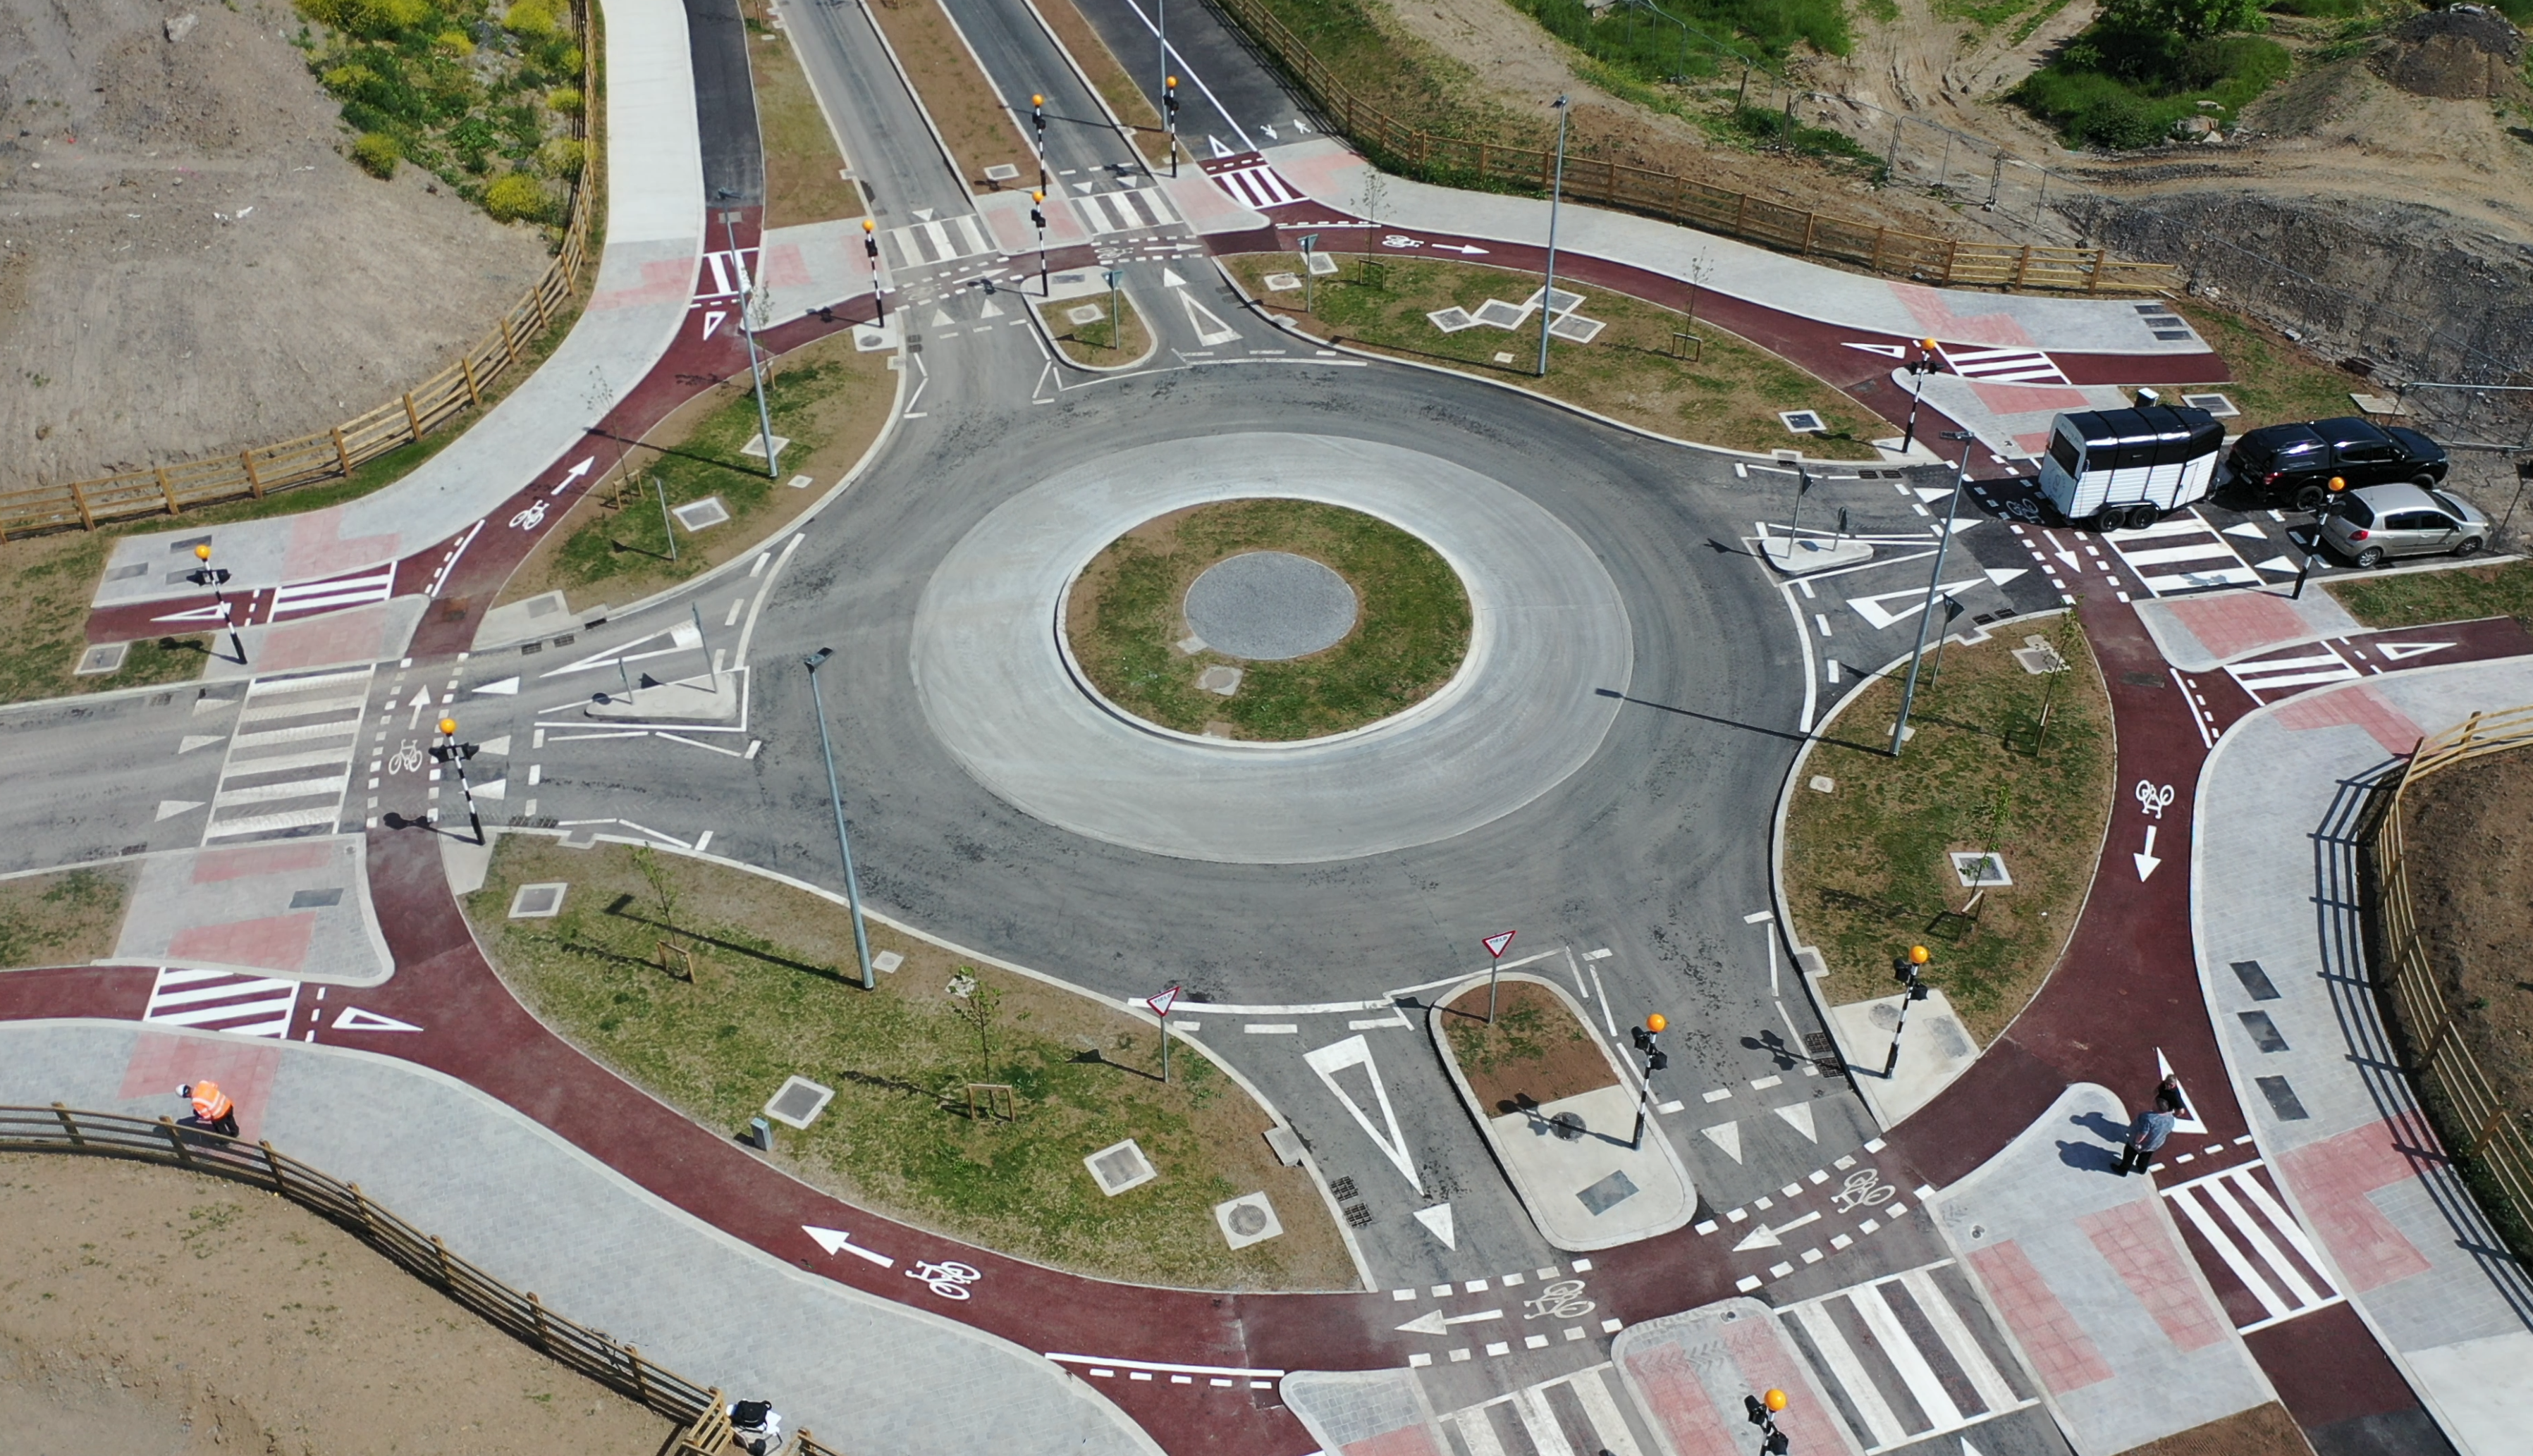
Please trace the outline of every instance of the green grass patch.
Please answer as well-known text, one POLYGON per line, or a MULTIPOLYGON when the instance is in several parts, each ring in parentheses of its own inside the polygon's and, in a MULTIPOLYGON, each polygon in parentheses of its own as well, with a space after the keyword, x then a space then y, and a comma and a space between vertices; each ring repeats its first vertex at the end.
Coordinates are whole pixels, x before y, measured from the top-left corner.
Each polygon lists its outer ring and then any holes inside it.
POLYGON ((2507 615, 2533 629, 2533 562, 2518 562, 2479 567, 2401 572, 2368 579, 2329 582, 2327 589, 2357 618, 2371 628, 2394 628, 2507 615))
POLYGON ((80 964, 110 955, 115 945, 135 871, 126 865, 84 868, 0 882, 0 968, 80 964))
POLYGON ((1183 1043, 1172 1053, 1172 1082, 1161 1083, 1154 1028, 1104 1004, 1015 974, 963 961, 931 944, 872 924, 873 949, 906 957, 873 993, 859 990, 849 915, 833 903, 743 871, 612 844, 575 852, 547 838, 510 835, 500 840, 486 884, 465 908, 505 981, 540 1018, 599 1060, 706 1127, 736 1135, 793 1074, 834 1088, 836 1097, 805 1133, 778 1127, 774 1159, 797 1176, 883 1214, 1062 1269, 1134 1282, 1229 1289, 1352 1288, 1356 1275, 1308 1175, 1279 1165, 1262 1137, 1270 1120, 1220 1069, 1183 1043), (1287 1232, 1244 1251, 1229 1251, 1210 1213, 1214 1203, 1265 1189, 1287 1232), (1128 1136, 1137 1140, 1161 1176, 1112 1198, 1102 1194, 1081 1160, 1128 1136), (505 918, 518 883, 567 881, 561 915, 549 920, 505 918), (971 1082, 1008 1086, 1017 1120, 969 1112, 971 1082), (662 941, 692 951, 692 980, 663 971, 662 941))
POLYGON ((1941 987, 1981 1045, 1993 1039, 2039 988, 2066 944, 2090 885, 2111 800, 2113 757, 2107 695, 2085 637, 2064 618, 2001 628, 1987 644, 1947 647, 1937 674, 1930 657, 1912 716, 1913 736, 1898 759, 1886 752, 1903 686, 1898 674, 1873 682, 1829 724, 1801 773, 1835 783, 1828 794, 1797 784, 1788 817, 1783 874, 1797 938, 1819 948, 1830 969, 1823 991, 1834 1006, 1891 995, 1890 961, 1914 942, 1936 952, 1929 979, 1941 987), (2015 883, 1985 892, 1973 920, 1961 917, 1973 892, 1962 887, 1949 854, 1995 851, 2015 883), (2033 634, 2056 644, 2070 670, 2034 676, 2010 655, 2033 634), (2046 737, 2036 731, 2045 698, 2050 707, 2046 737))
POLYGON ((1046 329, 1064 355, 1075 363, 1103 368, 1118 368, 1141 360, 1152 345, 1152 334, 1123 291, 1112 295, 1104 293, 1034 306, 1046 329), (1067 317, 1073 309, 1095 304, 1101 317, 1087 323, 1075 324, 1067 317))
POLYGON ((1839 0, 1672 0, 1662 7, 1668 16, 1626 5, 1589 6, 1581 0, 1510 0, 1511 5, 1553 35, 1592 58, 1647 82, 1671 82, 1738 72, 1746 58, 1783 58, 1803 44, 1826 54, 1846 54, 1853 46, 1846 14, 1839 0))
POLYGON ((1428 132, 1502 145, 1544 147, 1555 146, 1554 117, 1517 115, 1492 98, 1485 79, 1399 26, 1376 0, 1260 0, 1261 5, 1292 31, 1330 78, 1364 103, 1428 132))
POLYGON ((1797 445, 1815 458, 1878 459, 1868 440, 1888 428, 1843 392, 1794 364, 1716 326, 1645 301, 1560 278, 1559 287, 1585 296, 1577 312, 1606 325, 1589 345, 1555 339, 1548 377, 1537 378, 1538 321, 1512 333, 1485 325, 1443 334, 1427 315, 1456 306, 1473 313, 1491 297, 1518 304, 1540 289, 1538 275, 1436 260, 1343 260, 1341 276, 1318 278, 1305 313, 1303 293, 1267 289, 1267 274, 1301 271, 1298 255, 1241 255, 1224 261, 1252 295, 1280 311, 1293 312, 1310 332, 1371 351, 1439 364, 1516 385, 1644 429, 1723 447, 1759 451, 1797 445), (1822 435, 1799 437, 1787 433, 1778 411, 1816 410, 1827 427, 1822 435))
POLYGON ((2348 375, 2323 362, 2270 327, 2234 312, 2180 295, 2167 301, 2227 363, 2234 379, 2218 385, 2242 415, 2224 422, 2233 434, 2272 424, 2340 417, 2352 412, 2348 375))
POLYGON ((1392 716, 1440 689, 1465 657, 1472 621, 1467 595, 1456 574, 1431 547, 1404 531, 1363 513, 1313 501, 1260 498, 1205 505, 1159 518, 1110 545, 1085 569, 1068 598, 1067 634, 1076 657, 1098 690, 1125 712, 1183 732, 1226 731, 1239 739, 1289 740, 1328 735, 1392 716), (1189 657, 1173 645, 1189 635, 1181 606, 1196 575, 1228 555, 1258 550, 1285 551, 1321 561, 1348 580, 1359 600, 1359 621, 1348 637, 1317 654, 1280 662, 1244 662, 1207 650, 1189 657), (1244 672, 1229 698, 1197 686, 1201 672, 1220 664, 1244 672))

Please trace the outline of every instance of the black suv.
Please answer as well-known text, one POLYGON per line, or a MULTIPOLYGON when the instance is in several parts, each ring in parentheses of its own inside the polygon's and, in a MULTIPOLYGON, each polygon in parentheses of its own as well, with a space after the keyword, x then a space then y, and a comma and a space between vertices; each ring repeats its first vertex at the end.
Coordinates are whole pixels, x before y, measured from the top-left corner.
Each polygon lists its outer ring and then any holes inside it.
POLYGON ((2329 479, 2340 476, 2351 490, 2405 481, 2425 488, 2441 482, 2449 470, 2445 449, 2422 434, 2399 427, 2379 427, 2362 418, 2348 417, 2310 423, 2274 425, 2247 432, 2235 442, 2226 462, 2225 479, 2238 491, 2258 498, 2261 505, 2319 513, 2327 497, 2329 479))

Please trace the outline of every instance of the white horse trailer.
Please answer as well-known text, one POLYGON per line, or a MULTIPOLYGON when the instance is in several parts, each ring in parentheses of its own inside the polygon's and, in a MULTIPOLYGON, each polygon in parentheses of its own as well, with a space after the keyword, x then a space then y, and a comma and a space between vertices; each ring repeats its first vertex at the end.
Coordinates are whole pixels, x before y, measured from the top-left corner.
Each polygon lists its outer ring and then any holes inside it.
POLYGON ((2131 409, 2058 414, 2053 422, 2050 445, 2040 464, 2039 485, 2044 495, 2070 523, 2105 530, 2143 528, 2170 512, 2205 497, 2211 489, 2224 439, 2223 430, 2207 410, 2150 403, 2131 409))

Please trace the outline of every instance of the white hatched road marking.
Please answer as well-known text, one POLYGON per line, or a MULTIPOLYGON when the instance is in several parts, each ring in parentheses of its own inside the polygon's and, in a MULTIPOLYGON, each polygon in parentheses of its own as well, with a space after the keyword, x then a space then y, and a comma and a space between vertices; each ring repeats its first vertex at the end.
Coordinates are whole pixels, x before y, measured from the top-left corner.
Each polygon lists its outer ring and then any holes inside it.
POLYGON ((1304 196, 1267 163, 1260 163, 1212 173, 1213 180, 1234 200, 1257 211, 1307 200, 1304 196))
POLYGON ((2317 684, 2354 679, 2362 674, 2329 644, 2317 644, 2322 650, 2293 657, 2265 659, 2226 666, 2224 670, 2258 702, 2268 702, 2264 693, 2285 693, 2317 684))
POLYGON ((2032 348, 1993 348, 1964 349, 1948 345, 1937 346, 1952 373, 1981 382, 2065 385, 2070 381, 2046 352, 2032 348))
POLYGON ((2254 1330, 2341 1302, 2341 1295, 2331 1287, 2308 1236, 2255 1176, 2256 1162, 2164 1190, 2162 1194, 2175 1205, 2261 1306, 2266 1317, 2238 1327, 2244 1331, 2254 1330))
POLYGON ((1798 1327, 1812 1345, 1814 1369, 1831 1387, 1846 1396, 1867 1428, 1861 1434, 1868 1454, 1957 1430, 2037 1403, 2037 1397, 2020 1397, 1932 1274, 1940 1262, 1790 1306, 1778 1313, 1798 1327), (1942 1355, 1965 1374, 1981 1408, 1964 1411, 1937 1369, 1936 1350, 1928 1350, 1889 1298, 1893 1288, 1904 1289, 1922 1315, 1942 1355), (1878 1383, 1838 1323, 1832 1305, 1842 1299, 1854 1310, 1899 1381, 1899 1390, 1887 1390, 1878 1383), (1893 1398, 1903 1390, 1930 1424, 1914 1428, 1894 1410, 1893 1398))
POLYGON ((2143 529, 2108 532, 2102 538, 2151 594, 2158 597, 2229 586, 2256 585, 2265 580, 2222 534, 2195 511, 2183 511, 2143 529), (2140 542, 2154 541, 2156 545, 2132 551, 2140 542), (2166 570, 2182 562, 2205 563, 2166 570))
POLYGON ((1092 235, 1139 231, 1163 226, 1175 221, 1161 201, 1157 190, 1125 190, 1115 193, 1080 195, 1070 200, 1092 235))
POLYGON ((224 760, 204 834, 204 844, 259 836, 291 835, 334 826, 350 786, 374 670, 364 669, 296 678, 259 679, 250 683, 224 760), (304 718, 317 720, 249 730, 249 725, 304 718))
POLYGON ((385 601, 392 595, 397 566, 392 562, 370 573, 318 582, 280 585, 276 590, 274 602, 266 617, 275 618, 292 613, 325 611, 385 601))
POLYGON ((886 235, 896 255, 896 268, 914 268, 978 256, 994 251, 991 243, 972 214, 962 213, 946 219, 924 221, 893 229, 886 235))
POLYGON ((282 1037, 289 1033, 301 983, 295 980, 240 975, 227 972, 178 968, 161 968, 142 1018, 144 1021, 245 1035, 282 1037))

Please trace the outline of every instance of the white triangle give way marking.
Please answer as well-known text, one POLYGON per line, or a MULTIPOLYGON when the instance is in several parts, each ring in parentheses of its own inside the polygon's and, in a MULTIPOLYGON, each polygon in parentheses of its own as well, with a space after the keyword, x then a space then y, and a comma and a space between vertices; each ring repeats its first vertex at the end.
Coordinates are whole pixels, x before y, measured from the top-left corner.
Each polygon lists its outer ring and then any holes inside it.
POLYGON ((1798 1103, 1772 1109, 1776 1114, 1811 1141, 1817 1142, 1818 1138, 1813 1112, 1808 1103, 1798 1103))
POLYGON ((422 1027, 401 1020, 346 1006, 332 1023, 332 1029, 339 1030, 385 1032, 420 1032, 422 1027))
MULTIPOLYGON (((2176 1117, 2173 1131, 2187 1134, 2204 1135, 2208 1132, 2207 1125, 2194 1114, 2188 1117, 2176 1117)), ((2173 1077, 2173 1071, 2163 1052, 2157 1046, 2156 1055, 2158 1086, 2162 1078, 2173 1077)), ((2185 1109, 2191 1109, 2193 1104, 2186 1090, 2175 1077, 2174 1085, 2180 1093, 2185 1109)))
POLYGON ((1231 149, 1224 146, 1218 139, 1208 134, 1208 139, 1211 151, 1212 156, 1216 158, 1228 157, 1234 154, 1231 149))
POLYGON ((979 320, 991 319, 1003 317, 1004 311, 989 298, 980 310, 977 316, 979 320))
POLYGON ((2295 574, 2299 569, 2298 563, 2285 556, 2279 555, 2258 564, 2256 569, 2285 575, 2295 574))
POLYGON ((507 755, 510 751, 510 735, 504 734, 487 740, 480 745, 480 751, 487 754, 507 755))
POLYGON ((934 220, 937 209, 929 207, 920 207, 911 209, 919 221, 928 222, 934 220))
POLYGON ((823 1251, 831 1255, 840 1252, 850 1253, 885 1268, 894 1267, 894 1258, 853 1244, 849 1232, 803 1225, 802 1229, 823 1251))
POLYGON ((705 339, 711 338, 723 322, 731 316, 728 310, 707 310, 705 316, 701 337, 705 339))
POLYGON ((2409 658, 2451 648, 2457 644, 2450 642, 2409 643, 2379 642, 2372 645, 2377 652, 2388 661, 2399 662, 2409 658))
POLYGON ((1846 342, 1846 347, 1875 354, 1894 359, 1905 359, 1908 351, 1905 345, 1852 342, 1846 342))
POLYGON ((487 782, 473 785, 470 790, 474 798, 481 799, 501 800, 506 798, 506 779, 498 779, 487 782))
POLYGON ((1991 584, 2000 587, 2024 574, 2028 574, 2028 568, 1987 568, 1985 572, 1991 584))
POLYGON ((1421 1194, 1423 1187, 1400 1130, 1386 1089, 1365 1036, 1358 1034, 1306 1053, 1304 1058, 1331 1093, 1337 1097, 1367 1136, 1421 1194), (1360 1066, 1371 1085, 1381 1117, 1382 1128, 1377 1129, 1369 1113, 1337 1083, 1335 1073, 1360 1066))
POLYGON ((477 686, 474 690, 475 695, 515 695, 519 692, 521 679, 515 675, 508 678, 477 686))
MULTIPOLYGON (((1924 609, 1926 594, 1923 588, 1908 588, 1902 590, 1847 600, 1849 608, 1875 629, 1885 629, 1909 619, 1924 609), (1896 612, 1885 609, 1879 604, 1895 599, 1908 600, 1908 606, 1896 612)), ((1937 588, 1938 595, 1956 595, 1986 582, 1983 577, 1943 584, 1937 588)))
POLYGON ((204 801, 171 800, 159 801, 154 817, 155 821, 163 821, 194 809, 203 807, 204 801))
POLYGON ((1713 1142, 1738 1164, 1743 1161, 1738 1122, 1729 1122, 1722 1125, 1701 1129, 1702 1135, 1713 1142))
POLYGON ((1187 281, 1172 269, 1165 267, 1163 275, 1163 287, 1177 288, 1187 286, 1187 281))
POLYGON ((1178 295, 1184 304, 1191 324, 1196 330, 1200 344, 1208 348, 1238 338, 1238 330, 1230 326, 1196 300, 1192 293, 1183 292, 1178 295))
POLYGON ((2248 522, 2243 522, 2223 529, 2220 534, 2255 540, 2264 539, 2266 534, 2258 525, 2248 522))
POLYGON ((1453 1215, 1450 1204, 1443 1202, 1415 1212, 1413 1216, 1448 1249, 1456 1249, 1453 1215))

